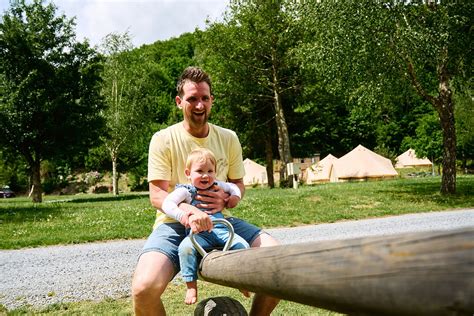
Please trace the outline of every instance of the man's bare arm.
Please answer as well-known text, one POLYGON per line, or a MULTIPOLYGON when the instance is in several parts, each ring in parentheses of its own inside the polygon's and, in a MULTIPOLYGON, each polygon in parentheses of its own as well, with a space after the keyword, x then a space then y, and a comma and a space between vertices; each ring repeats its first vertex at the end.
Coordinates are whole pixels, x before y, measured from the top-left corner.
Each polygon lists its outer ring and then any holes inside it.
POLYGON ((167 195, 168 195, 169 181, 165 180, 154 180, 150 182, 149 183, 149 187, 150 201, 153 207, 157 208, 157 209, 161 210, 163 202, 167 195))

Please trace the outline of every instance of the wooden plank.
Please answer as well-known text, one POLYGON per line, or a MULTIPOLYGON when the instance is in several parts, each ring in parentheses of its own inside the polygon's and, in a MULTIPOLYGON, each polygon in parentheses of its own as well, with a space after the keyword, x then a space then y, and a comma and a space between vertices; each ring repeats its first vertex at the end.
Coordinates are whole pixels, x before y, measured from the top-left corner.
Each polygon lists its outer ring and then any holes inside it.
POLYGON ((333 241, 305 243, 225 252, 212 252, 203 259, 200 266, 200 275, 202 279, 210 282, 260 293, 264 293, 287 300, 349 314, 363 313, 373 315, 474 315, 474 227, 452 231, 428 232, 333 241))

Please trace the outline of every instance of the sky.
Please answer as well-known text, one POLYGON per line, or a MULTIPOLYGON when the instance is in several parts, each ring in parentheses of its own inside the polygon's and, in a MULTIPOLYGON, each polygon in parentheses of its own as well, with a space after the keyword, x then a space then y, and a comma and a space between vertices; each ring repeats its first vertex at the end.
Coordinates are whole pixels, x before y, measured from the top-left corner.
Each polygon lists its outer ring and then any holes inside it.
MULTIPOLYGON (((186 32, 192 32, 197 28, 204 30, 206 25, 204 21, 208 18, 212 21, 220 20, 230 0, 52 0, 58 8, 57 12, 65 14, 69 18, 76 17, 76 31, 77 39, 81 41, 86 37, 93 46, 99 44, 106 35, 113 32, 122 33, 128 31, 132 38, 132 42, 136 48, 144 44, 150 44, 158 40, 166 40, 180 35, 186 32)), ((10 0, 0 0, 0 13, 2 14, 8 9, 10 0)), ((45 4, 51 2, 51 0, 45 0, 45 4)))

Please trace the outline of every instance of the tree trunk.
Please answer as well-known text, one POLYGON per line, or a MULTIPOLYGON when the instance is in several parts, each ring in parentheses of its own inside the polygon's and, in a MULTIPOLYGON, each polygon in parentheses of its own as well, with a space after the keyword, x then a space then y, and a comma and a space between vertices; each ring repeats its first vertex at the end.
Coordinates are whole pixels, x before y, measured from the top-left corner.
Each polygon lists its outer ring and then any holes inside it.
POLYGON ((281 99, 279 79, 278 77, 276 63, 276 58, 273 53, 272 58, 273 64, 272 68, 273 84, 273 95, 274 101, 273 103, 275 111, 275 117, 278 135, 278 147, 280 159, 282 163, 280 170, 280 183, 287 179, 286 174, 286 165, 291 162, 291 155, 289 141, 289 137, 288 130, 284 113, 283 106, 281 99))
POLYGON ((41 180, 40 165, 40 161, 34 160, 33 160, 31 165, 31 169, 32 191, 32 202, 37 203, 41 203, 42 201, 42 191, 41 180))
POLYGON ((439 82, 438 90, 439 94, 436 98, 428 94, 423 88, 418 80, 414 70, 414 66, 410 61, 408 64, 408 72, 411 78, 413 84, 419 95, 423 97, 432 104, 438 113, 443 134, 443 159, 442 164, 443 170, 442 175, 441 194, 454 194, 456 191, 456 137, 454 111, 454 102, 452 98, 452 92, 449 85, 450 75, 447 69, 448 52, 446 47, 441 53, 442 62, 439 65, 437 70, 439 82))
POLYGON ((443 160, 442 164, 443 168, 442 175, 441 193, 446 194, 452 194, 456 193, 456 134, 455 129, 454 106, 451 96, 445 100, 442 99, 442 103, 437 108, 440 118, 443 134, 443 160))
POLYGON ((112 183, 113 195, 117 196, 118 194, 119 196, 118 186, 118 182, 117 163, 117 156, 115 152, 113 152, 112 155, 112 183))
POLYGON ((273 170, 273 154, 271 138, 271 134, 267 133, 265 137, 265 141, 266 165, 267 177, 268 185, 271 189, 275 187, 274 181, 273 170))
POLYGON ((441 190, 441 194, 452 194, 456 193, 456 136, 455 127, 454 106, 454 102, 452 98, 452 92, 449 86, 449 75, 444 64, 440 68, 438 72, 440 78, 439 91, 439 96, 436 100, 435 107, 439 115, 443 134, 443 166, 441 190))

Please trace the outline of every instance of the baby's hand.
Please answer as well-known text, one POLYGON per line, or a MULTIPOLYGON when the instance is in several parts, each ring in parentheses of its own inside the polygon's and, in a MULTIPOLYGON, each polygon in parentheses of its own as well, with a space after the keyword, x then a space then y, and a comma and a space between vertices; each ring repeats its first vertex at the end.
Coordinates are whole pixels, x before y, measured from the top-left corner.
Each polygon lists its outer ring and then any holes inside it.
POLYGON ((189 218, 190 214, 188 213, 186 213, 182 215, 180 219, 180 223, 185 227, 189 227, 189 218))
POLYGON ((240 200, 239 196, 233 195, 226 199, 226 207, 229 208, 233 208, 237 206, 240 200))

